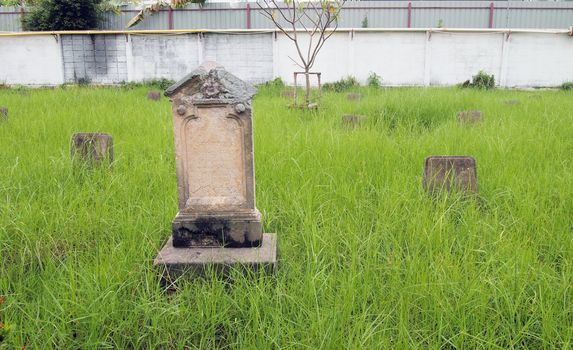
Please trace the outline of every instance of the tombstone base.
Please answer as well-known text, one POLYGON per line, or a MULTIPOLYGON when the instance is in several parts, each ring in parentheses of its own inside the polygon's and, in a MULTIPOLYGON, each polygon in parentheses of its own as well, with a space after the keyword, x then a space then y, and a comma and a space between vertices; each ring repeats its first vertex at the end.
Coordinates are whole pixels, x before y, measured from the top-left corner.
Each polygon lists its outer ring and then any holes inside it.
POLYGON ((249 248, 196 247, 180 248, 175 248, 171 237, 163 247, 154 261, 154 266, 160 268, 164 268, 164 278, 172 280, 185 275, 193 275, 202 274, 209 269, 213 269, 219 272, 224 272, 237 267, 243 267, 255 270, 263 269, 268 272, 272 273, 276 269, 277 261, 277 239, 276 234, 264 233, 261 247, 249 248))
POLYGON ((230 247, 234 248, 253 247, 261 246, 262 232, 261 215, 259 210, 250 210, 222 212, 204 212, 198 211, 192 212, 180 211, 172 222, 173 243, 174 247, 230 247))

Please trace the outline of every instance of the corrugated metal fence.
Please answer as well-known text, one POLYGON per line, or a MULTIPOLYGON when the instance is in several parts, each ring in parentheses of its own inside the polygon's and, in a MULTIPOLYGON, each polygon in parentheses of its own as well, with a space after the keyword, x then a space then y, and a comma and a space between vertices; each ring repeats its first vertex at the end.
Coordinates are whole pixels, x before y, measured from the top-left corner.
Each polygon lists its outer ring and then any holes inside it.
MULTIPOLYGON (((512 1, 348 1, 345 5, 340 18, 339 26, 346 28, 361 28, 367 23, 368 28, 423 28, 434 27, 457 28, 567 28, 573 24, 573 2, 550 2, 542 1, 534 2, 512 1)), ((263 17, 256 3, 209 3, 201 7, 193 3, 181 9, 173 10, 166 8, 144 20, 133 29, 273 29, 273 25, 269 20, 263 17)), ((123 6, 119 14, 109 13, 105 15, 100 29, 125 29, 126 24, 140 10, 132 6, 123 6)), ((27 15, 25 9, 14 7, 0 7, 0 31, 21 31, 20 17, 27 15)))
POLYGON ((0 31, 22 31, 21 24, 21 17, 25 14, 24 9, 16 7, 0 7, 0 31))

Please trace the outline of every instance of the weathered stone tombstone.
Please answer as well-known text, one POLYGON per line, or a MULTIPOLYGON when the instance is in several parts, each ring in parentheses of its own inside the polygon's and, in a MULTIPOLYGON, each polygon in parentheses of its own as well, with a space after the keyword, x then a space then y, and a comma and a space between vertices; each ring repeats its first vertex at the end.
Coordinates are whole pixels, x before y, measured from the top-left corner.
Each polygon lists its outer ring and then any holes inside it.
POLYGON ((281 96, 285 98, 293 98, 295 97, 295 93, 294 90, 290 89, 289 90, 285 90, 281 92, 281 96))
POLYGON ((478 110, 473 110, 475 111, 462 111, 457 114, 458 121, 461 123, 466 124, 474 124, 483 122, 483 112, 478 110))
POLYGON ((172 100, 178 189, 179 211, 172 223, 172 235, 155 260, 153 265, 164 267, 170 276, 179 275, 187 271, 199 272, 210 265, 219 269, 234 265, 244 265, 274 269, 276 262, 276 235, 262 233, 261 216, 255 205, 254 159, 252 126, 251 101, 256 90, 214 63, 206 63, 167 89, 165 95, 172 100))
POLYGON ((81 161, 82 163, 94 166, 101 165, 105 162, 112 163, 114 157, 113 140, 111 135, 103 133, 77 133, 72 136, 71 145, 71 156, 73 161, 81 161))
POLYGON ((504 102, 506 105, 510 105, 512 106, 521 104, 520 103, 520 101, 515 99, 509 99, 511 100, 507 100, 504 102))
POLYGON ((445 190, 447 191, 456 190, 468 193, 478 193, 476 162, 474 158, 469 156, 431 156, 426 158, 425 163, 423 182, 424 188, 431 193, 436 193, 445 190))
POLYGON ((8 118, 8 108, 6 107, 0 107, 0 120, 7 120, 8 118))
POLYGON ((158 91, 149 91, 147 96, 148 98, 149 99, 155 101, 159 101, 161 97, 161 93, 158 91))
POLYGON ((360 101, 362 97, 362 94, 358 93, 348 93, 346 97, 348 101, 360 101))
POLYGON ((343 115, 342 120, 342 122, 345 127, 352 128, 356 128, 361 126, 365 124, 368 118, 366 116, 358 115, 343 115))

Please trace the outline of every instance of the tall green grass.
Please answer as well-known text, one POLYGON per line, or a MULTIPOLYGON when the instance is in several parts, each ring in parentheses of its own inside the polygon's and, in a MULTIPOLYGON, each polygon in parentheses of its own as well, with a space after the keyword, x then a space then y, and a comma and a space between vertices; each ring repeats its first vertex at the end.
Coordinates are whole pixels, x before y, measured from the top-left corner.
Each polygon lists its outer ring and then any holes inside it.
POLYGON ((48 90, 0 90, 0 104, 9 107, 9 121, 0 123, 0 294, 5 299, 0 308, 0 321, 12 327, 0 344, 0 349, 108 349, 185 349, 202 348, 265 349, 369 349, 373 348, 466 349, 571 349, 573 341, 573 112, 573 95, 563 91, 482 91, 451 89, 419 89, 362 90, 362 101, 347 102, 343 93, 326 93, 318 112, 291 111, 277 89, 264 88, 255 99, 254 108, 257 206, 263 214, 265 231, 279 234, 279 267, 275 275, 235 273, 231 281, 212 274, 177 284, 177 292, 163 288, 151 262, 170 233, 170 223, 177 211, 175 167, 170 102, 146 100, 147 89, 67 88, 48 90), (479 198, 469 199, 454 194, 431 198, 422 189, 423 160, 428 155, 472 155, 478 164, 479 198), (112 170, 74 171, 69 153, 71 134, 79 132, 109 132, 114 138, 116 159, 112 170), (456 123, 456 112, 471 109, 484 110, 485 120, 482 125, 466 126, 456 123), (342 125, 341 115, 354 113, 370 117, 362 128, 348 129, 342 125), (517 106, 504 104, 509 98, 521 101, 517 106))

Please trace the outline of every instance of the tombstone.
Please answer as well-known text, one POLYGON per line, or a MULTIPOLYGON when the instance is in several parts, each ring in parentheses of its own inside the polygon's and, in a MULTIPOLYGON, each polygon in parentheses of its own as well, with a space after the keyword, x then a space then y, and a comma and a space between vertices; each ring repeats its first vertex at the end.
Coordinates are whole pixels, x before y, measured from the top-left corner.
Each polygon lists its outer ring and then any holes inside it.
POLYGON ((282 91, 281 96, 285 98, 294 98, 295 96, 294 90, 284 90, 286 91, 282 91))
POLYGON ((165 267, 171 276, 190 271, 200 271, 212 264, 218 269, 237 264, 274 269, 276 262, 276 235, 262 233, 261 216, 255 205, 254 161, 251 104, 255 89, 214 63, 206 63, 167 89, 165 93, 171 100, 174 126, 179 211, 172 223, 172 235, 155 260, 154 265, 165 267))
POLYGON ((506 100, 504 103, 507 105, 513 106, 515 105, 519 105, 520 103, 520 101, 515 99, 509 99, 511 100, 506 100))
POLYGON ((113 140, 111 135, 102 133, 77 133, 72 136, 71 145, 71 155, 73 160, 81 160, 84 164, 95 165, 101 165, 105 162, 112 163, 114 155, 113 148, 113 140))
POLYGON ((24 86, 18 85, 18 86, 13 88, 13 92, 14 90, 18 95, 26 97, 30 96, 30 88, 24 86))
POLYGON ((8 118, 8 108, 6 107, 0 107, 0 120, 7 120, 8 118))
POLYGON ((361 126, 366 123, 367 119, 369 119, 365 116, 359 115, 343 115, 342 120, 344 126, 347 127, 352 128, 356 128, 361 126))
POLYGON ((358 93, 348 93, 346 97, 348 101, 360 101, 362 97, 362 94, 358 93))
POLYGON ((155 101, 159 101, 161 97, 161 93, 157 91, 149 91, 147 96, 148 98, 149 99, 155 101))
POLYGON ((477 177, 476 162, 473 157, 465 156, 431 156, 426 158, 425 163, 423 182, 424 188, 431 193, 436 193, 445 190, 447 191, 456 190, 468 193, 477 193, 478 189, 477 184, 477 177))
POLYGON ((461 123, 466 124, 474 124, 483 122, 483 112, 478 110, 473 110, 475 111, 462 111, 457 114, 458 121, 461 123))

